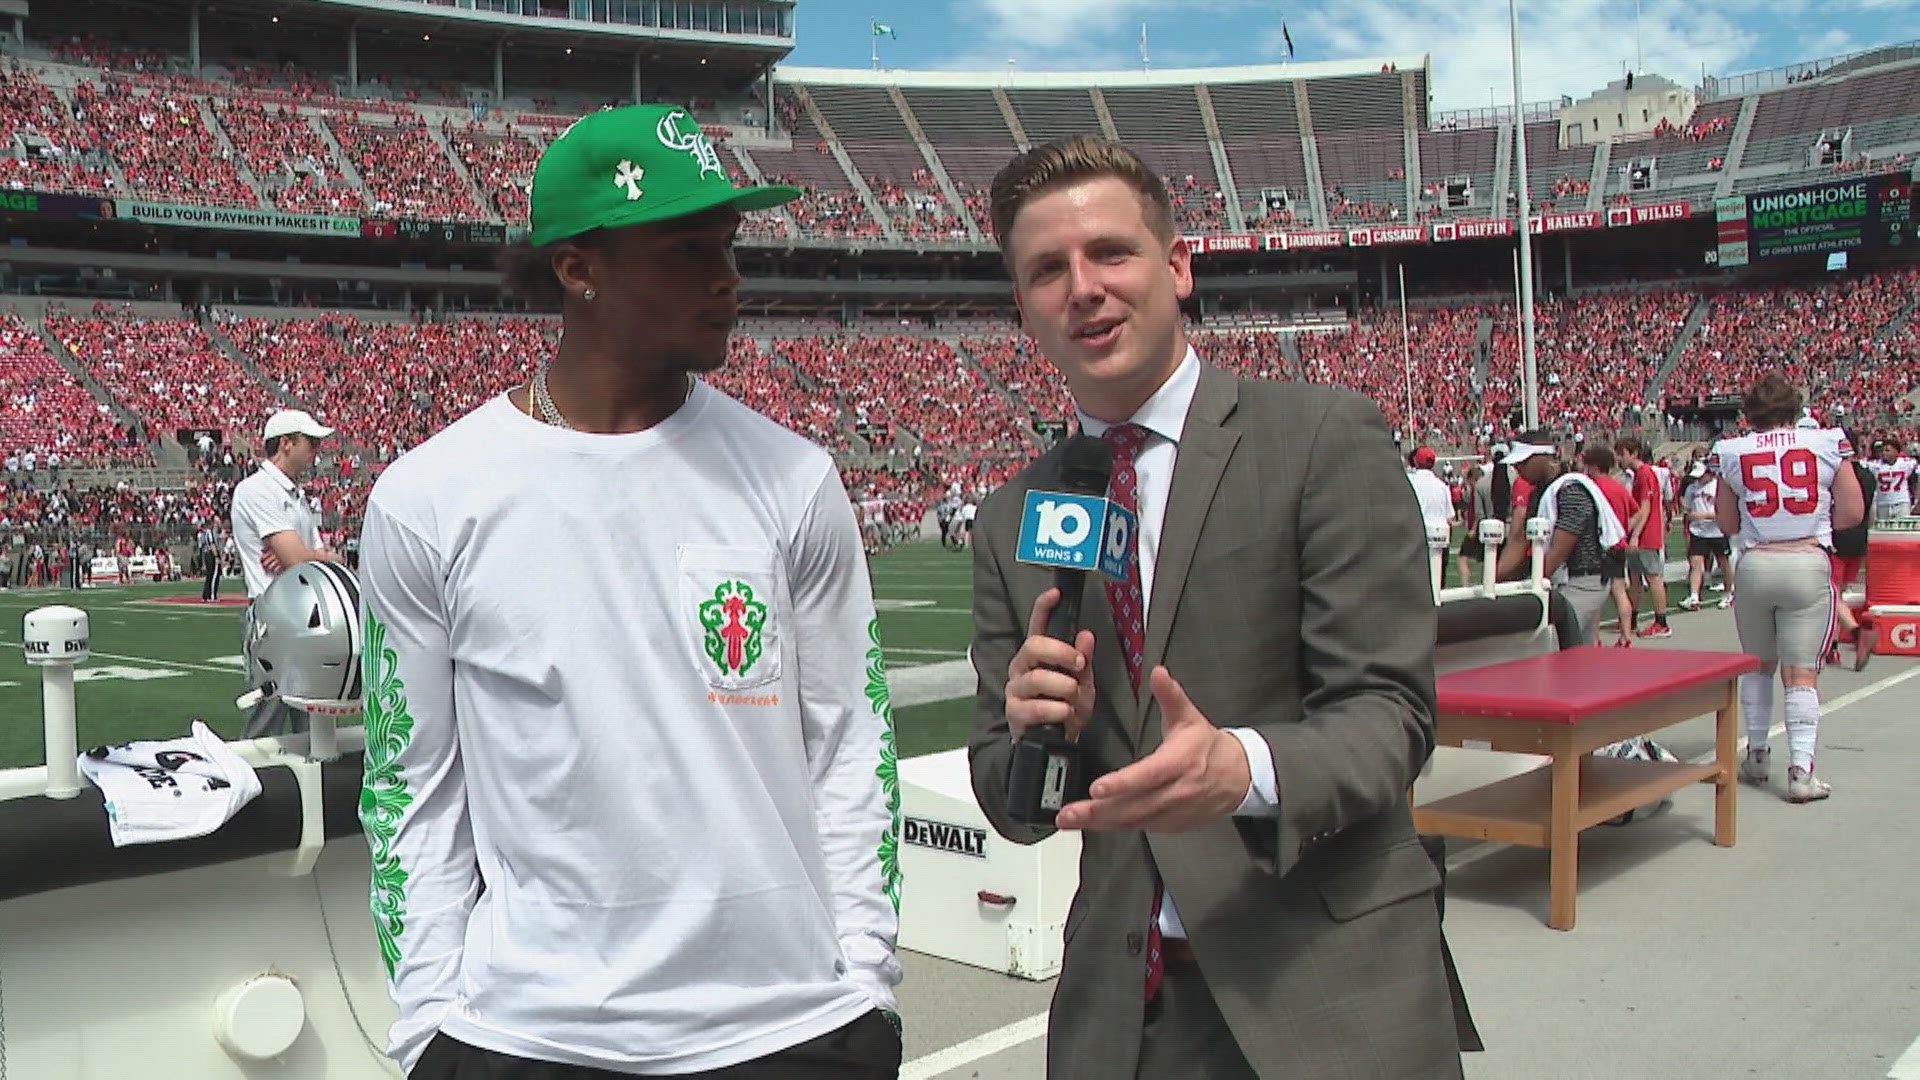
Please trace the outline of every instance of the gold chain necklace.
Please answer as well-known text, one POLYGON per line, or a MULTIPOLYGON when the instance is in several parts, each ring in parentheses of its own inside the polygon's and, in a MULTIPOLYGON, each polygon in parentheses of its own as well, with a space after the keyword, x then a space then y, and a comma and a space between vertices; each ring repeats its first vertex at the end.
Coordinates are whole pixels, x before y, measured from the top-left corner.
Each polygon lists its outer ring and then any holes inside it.
MULTIPOLYGON (((542 364, 537 368, 529 386, 529 415, 538 410, 539 418, 549 424, 567 430, 576 430, 561 414, 551 399, 547 383, 547 364, 542 364)), ((694 380, 690 373, 683 376, 684 386, 682 406, 690 399, 694 380)))

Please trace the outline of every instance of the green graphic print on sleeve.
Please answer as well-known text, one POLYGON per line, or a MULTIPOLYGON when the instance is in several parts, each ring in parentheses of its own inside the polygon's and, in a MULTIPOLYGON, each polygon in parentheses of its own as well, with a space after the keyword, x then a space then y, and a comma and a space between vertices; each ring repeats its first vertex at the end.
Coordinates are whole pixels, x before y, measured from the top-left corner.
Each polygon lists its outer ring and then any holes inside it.
POLYGON ((365 742, 364 769, 359 815, 370 844, 372 860, 371 904, 379 947, 390 979, 400 958, 398 939, 404 927, 407 875, 392 847, 402 813, 414 801, 399 773, 398 757, 412 739, 413 725, 397 670, 397 654, 385 645, 386 626, 368 610, 364 635, 363 664, 365 742))
POLYGON ((883 722, 881 757, 877 772, 883 786, 891 823, 879 849, 885 891, 897 914, 900 906, 901 876, 898 859, 898 845, 901 828, 897 757, 889 690, 879 632, 879 622, 876 615, 869 623, 869 637, 871 646, 867 652, 867 679, 866 694, 875 713, 883 722))

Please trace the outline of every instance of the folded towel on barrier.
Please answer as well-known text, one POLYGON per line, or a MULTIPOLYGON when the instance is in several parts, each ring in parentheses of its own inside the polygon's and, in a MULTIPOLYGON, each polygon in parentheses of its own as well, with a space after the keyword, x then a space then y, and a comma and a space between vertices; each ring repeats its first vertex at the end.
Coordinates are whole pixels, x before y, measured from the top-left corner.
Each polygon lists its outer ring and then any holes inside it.
POLYGON ((78 757, 79 770, 102 791, 114 846, 195 838, 215 831, 262 791, 262 785, 252 766, 235 754, 204 722, 195 720, 189 736, 178 739, 139 741, 90 749, 78 757))

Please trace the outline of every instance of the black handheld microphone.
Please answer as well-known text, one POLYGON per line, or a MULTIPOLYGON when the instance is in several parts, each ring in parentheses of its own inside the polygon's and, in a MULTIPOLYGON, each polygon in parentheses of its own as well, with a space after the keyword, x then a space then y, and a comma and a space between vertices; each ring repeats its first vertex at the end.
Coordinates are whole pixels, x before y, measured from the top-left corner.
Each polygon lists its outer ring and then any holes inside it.
MULTIPOLYGON (((1006 812, 1013 821, 1030 825, 1049 825, 1081 779, 1079 747, 1068 739, 1065 724, 1041 724, 1028 727, 1017 741, 1009 767, 1006 812)), ((1063 550, 1055 553, 1051 533, 1063 531, 1060 516, 1046 514, 1050 504, 1029 497, 1028 512, 1040 520, 1023 523, 1023 533, 1037 532, 1040 557, 1029 561, 1045 561, 1053 566, 1053 583, 1061 595, 1047 622, 1046 635, 1071 645, 1078 636, 1087 564, 1074 565, 1063 550)), ((1050 492, 1104 500, 1113 467, 1111 449, 1102 439, 1084 434, 1069 440, 1062 451, 1058 475, 1047 484, 1050 492)), ((1100 522, 1079 522, 1082 532, 1091 531, 1096 544, 1104 541, 1104 514, 1100 522)), ((1063 528, 1071 537, 1073 525, 1063 528)))

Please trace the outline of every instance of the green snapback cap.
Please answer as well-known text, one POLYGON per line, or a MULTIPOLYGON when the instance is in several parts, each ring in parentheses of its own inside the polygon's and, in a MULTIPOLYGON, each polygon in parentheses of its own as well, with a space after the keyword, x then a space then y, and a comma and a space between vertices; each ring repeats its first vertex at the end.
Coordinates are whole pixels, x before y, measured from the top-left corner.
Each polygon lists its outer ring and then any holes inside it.
POLYGON ((531 242, 536 248, 593 230, 668 221, 727 205, 744 212, 775 207, 802 196, 801 189, 785 186, 735 187, 709 138, 684 108, 671 105, 637 105, 599 111, 582 117, 548 145, 537 163, 530 194, 531 242))

